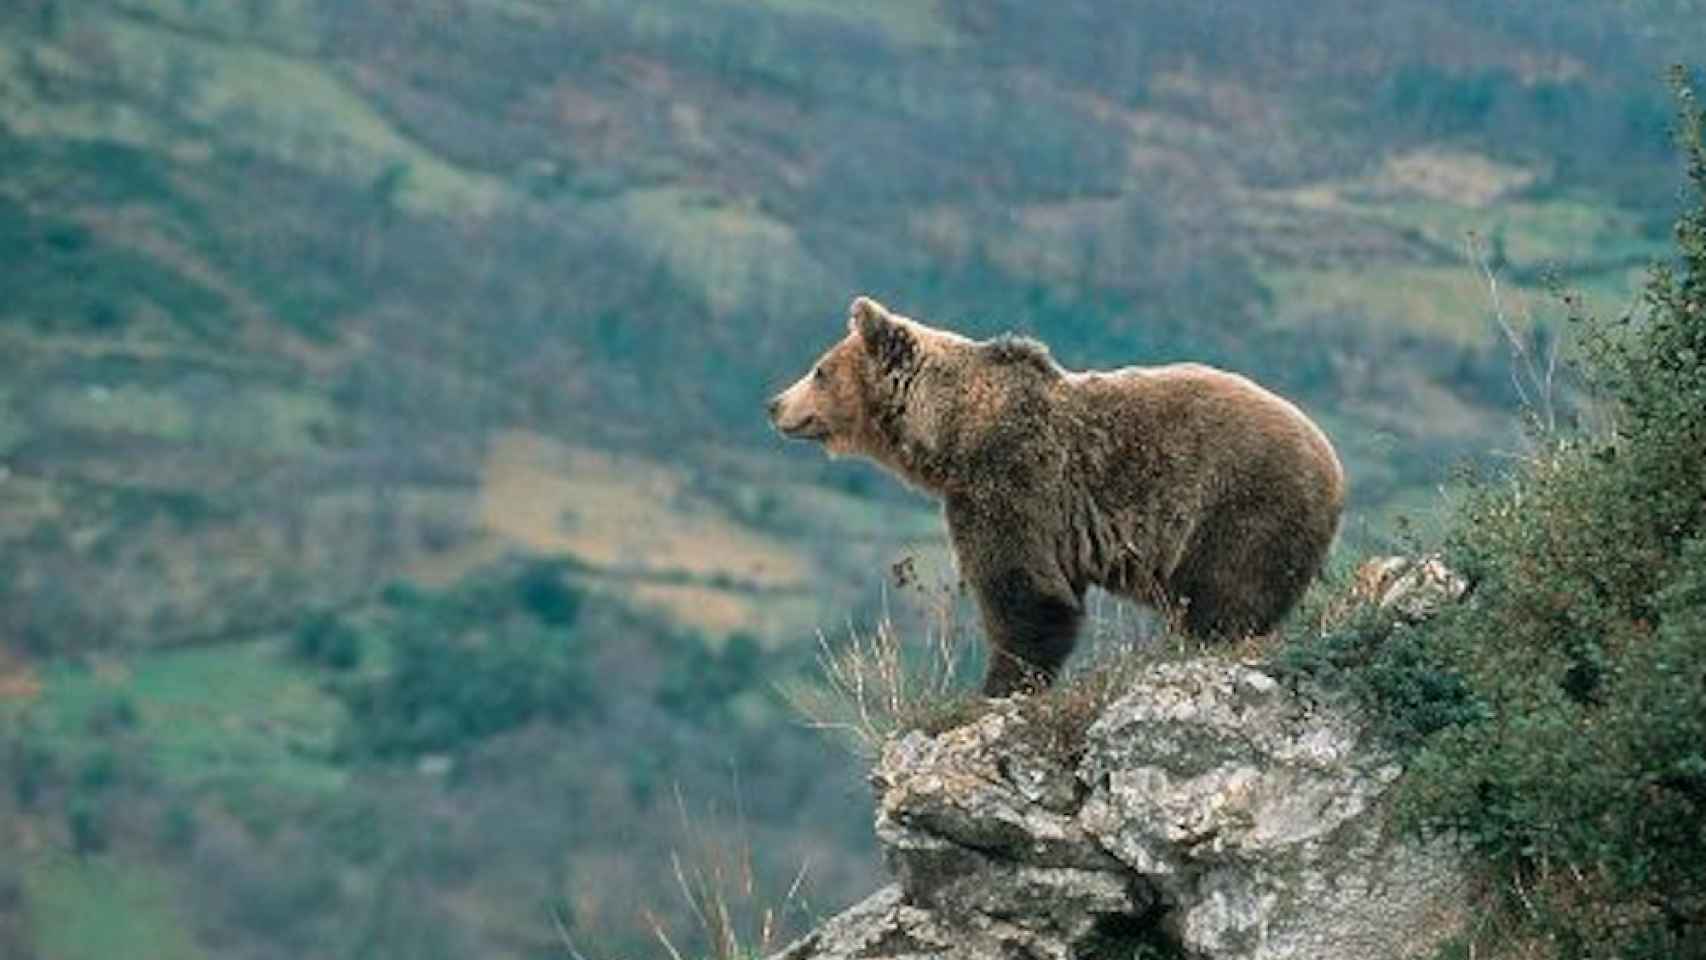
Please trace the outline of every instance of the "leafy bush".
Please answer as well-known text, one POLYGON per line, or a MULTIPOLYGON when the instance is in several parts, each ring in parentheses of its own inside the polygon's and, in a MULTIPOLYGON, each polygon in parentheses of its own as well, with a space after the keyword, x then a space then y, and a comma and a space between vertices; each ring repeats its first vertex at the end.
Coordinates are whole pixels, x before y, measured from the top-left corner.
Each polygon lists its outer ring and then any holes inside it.
POLYGON ((730 635, 719 650, 702 639, 692 636, 686 650, 666 667, 656 694, 658 704, 682 720, 701 721, 725 709, 741 694, 762 684, 765 672, 762 648, 756 638, 743 631, 730 635))
POLYGON ((1268 668, 1301 692, 1322 692, 1365 705, 1376 726, 1375 733, 1398 748, 1414 747, 1441 730, 1485 719, 1486 707, 1459 674, 1434 656, 1425 635, 1386 611, 1369 604, 1358 604, 1342 617, 1313 610, 1317 604, 1342 604, 1350 589, 1332 577, 1306 598, 1304 608, 1292 619, 1286 643, 1268 664, 1268 668))
POLYGON ((1538 437, 1538 450, 1498 483, 1482 483, 1467 496, 1448 542, 1448 562, 1476 585, 1472 600, 1366 658, 1365 694, 1417 742, 1402 809, 1411 826, 1456 835, 1478 853, 1510 909, 1509 933, 1531 948, 1557 957, 1706 957, 1706 636, 1706 147, 1701 138, 1706 119, 1678 71, 1683 140, 1696 205, 1677 224, 1678 259, 1653 270, 1640 315, 1608 323, 1581 318, 1585 376, 1598 390, 1616 425, 1607 436, 1538 437), (1467 709, 1418 718, 1455 698, 1467 709), (1406 658, 1410 664, 1382 679, 1382 669, 1406 658), (1443 685, 1431 692, 1415 686, 1427 676, 1443 685))
POLYGON ((117 754, 110 748, 103 746, 93 751, 84 759, 78 772, 77 785, 84 790, 92 793, 111 787, 119 778, 119 767, 117 754))
POLYGON ((34 809, 42 794, 54 781, 58 773, 55 754, 33 740, 34 731, 26 724, 11 741, 6 756, 6 765, 13 788, 13 797, 22 810, 34 809))
POLYGON ((179 853, 188 852, 194 848, 200 827, 194 808, 189 803, 180 800, 170 803, 162 813, 159 820, 159 839, 162 845, 169 850, 179 853))
POLYGON ((311 617, 299 626, 292 636, 292 650, 299 658, 340 670, 351 669, 360 663, 362 652, 361 637, 358 631, 337 616, 329 614, 320 614, 311 617))
POLYGON ((79 795, 73 798, 67 810, 67 827, 74 851, 82 856, 103 852, 109 844, 110 834, 106 810, 100 802, 93 798, 79 795))
MULTIPOLYGON (((585 666, 584 638, 572 629, 580 604, 580 592, 563 582, 560 564, 530 564, 515 573, 473 580, 442 591, 388 590, 392 613, 375 629, 378 642, 390 649, 390 665, 382 674, 339 686, 351 714, 346 739, 352 746, 377 756, 407 756, 450 751, 538 719, 563 724, 586 716, 598 702, 595 683, 585 666)), ((352 628, 339 624, 316 631, 330 635, 352 628)))
POLYGON ((537 563, 529 566, 516 580, 517 591, 524 606, 543 623, 550 626, 566 628, 572 626, 579 614, 581 594, 563 581, 563 565, 550 563, 537 563))

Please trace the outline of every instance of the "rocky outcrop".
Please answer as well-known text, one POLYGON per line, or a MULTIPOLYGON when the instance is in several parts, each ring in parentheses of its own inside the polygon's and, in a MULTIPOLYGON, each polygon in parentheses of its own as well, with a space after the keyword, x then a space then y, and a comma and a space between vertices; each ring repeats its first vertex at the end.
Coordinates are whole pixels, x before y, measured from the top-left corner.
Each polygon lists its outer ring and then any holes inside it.
POLYGON ((1463 920, 1466 893, 1458 862, 1449 845, 1421 845, 1388 829, 1389 790, 1401 772, 1351 717, 1303 701, 1270 676, 1248 666, 1203 659, 1152 664, 1067 746, 1045 712, 1023 699, 999 702, 976 721, 933 737, 915 731, 888 742, 871 777, 878 796, 877 832, 896 882, 783 951, 780 960, 877 960, 882 957, 1043 958, 1162 956, 1250 960, 1365 960, 1425 955, 1463 920))
POLYGON ((1408 623, 1417 623, 1430 619, 1443 609, 1465 598, 1470 584, 1435 555, 1413 558, 1401 556, 1374 557, 1362 563, 1355 572, 1351 601, 1370 604, 1408 623))

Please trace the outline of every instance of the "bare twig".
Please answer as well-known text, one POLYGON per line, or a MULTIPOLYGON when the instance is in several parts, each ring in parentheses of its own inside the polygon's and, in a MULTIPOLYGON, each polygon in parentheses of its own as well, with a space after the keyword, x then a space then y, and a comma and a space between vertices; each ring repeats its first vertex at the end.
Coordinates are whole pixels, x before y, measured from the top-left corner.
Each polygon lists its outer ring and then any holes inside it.
POLYGON ((1471 230, 1466 237, 1467 256, 1479 271, 1488 288, 1494 322, 1512 355, 1511 381, 1522 406, 1546 436, 1556 434, 1557 420, 1555 383, 1558 364, 1559 342, 1555 337, 1548 345, 1545 357, 1536 359, 1527 341, 1537 325, 1525 308, 1522 318, 1525 330, 1519 331, 1506 311, 1498 278, 1483 248, 1478 234, 1471 230))
MULTIPOLYGON (((711 836, 694 822, 677 785, 674 795, 687 850, 685 856, 681 850, 671 852, 671 868, 677 885, 697 926, 705 935, 710 960, 738 960, 773 953, 785 919, 799 902, 809 864, 803 863, 780 901, 762 904, 753 856, 754 846, 742 812, 734 831, 711 836)), ((644 915, 672 960, 683 960, 659 919, 648 910, 644 915)), ((737 810, 745 810, 736 778, 737 810)))
POLYGON ((554 905, 550 908, 550 915, 554 929, 565 950, 573 960, 587 960, 583 953, 579 950, 568 930, 560 909, 554 905))
POLYGON ((651 926, 655 935, 659 940, 672 960, 684 960, 683 956, 670 939, 661 922, 654 913, 646 911, 646 917, 651 926))

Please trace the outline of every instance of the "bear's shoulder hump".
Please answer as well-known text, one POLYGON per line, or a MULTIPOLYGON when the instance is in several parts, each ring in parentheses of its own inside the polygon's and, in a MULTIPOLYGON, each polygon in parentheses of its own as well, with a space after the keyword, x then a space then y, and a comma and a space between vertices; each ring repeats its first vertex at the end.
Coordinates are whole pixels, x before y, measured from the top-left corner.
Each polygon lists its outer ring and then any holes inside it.
POLYGON ((983 344, 990 360, 996 364, 1025 366, 1051 376, 1058 376, 1062 373, 1045 344, 1033 338, 1007 333, 993 338, 983 344))

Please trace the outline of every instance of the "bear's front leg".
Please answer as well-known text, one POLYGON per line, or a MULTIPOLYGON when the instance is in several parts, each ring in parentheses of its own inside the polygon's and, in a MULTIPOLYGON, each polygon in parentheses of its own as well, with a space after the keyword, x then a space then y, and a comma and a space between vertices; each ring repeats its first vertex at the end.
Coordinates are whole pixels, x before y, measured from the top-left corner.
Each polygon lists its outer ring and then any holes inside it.
POLYGON ((1082 600, 1068 589, 1051 588, 1023 569, 1010 568, 992 576, 971 582, 984 622, 988 646, 988 664, 982 692, 991 698, 1038 691, 1051 685, 1074 646, 1082 615, 1082 600))
POLYGON ((945 497, 944 512, 960 572, 974 594, 984 626, 989 661, 982 691, 992 698, 1041 689, 1051 684, 1072 649, 1082 617, 1083 594, 1057 566, 1048 518, 1024 507, 1049 502, 1022 487, 1023 472, 1008 471, 994 496, 977 497, 962 495, 945 497))

